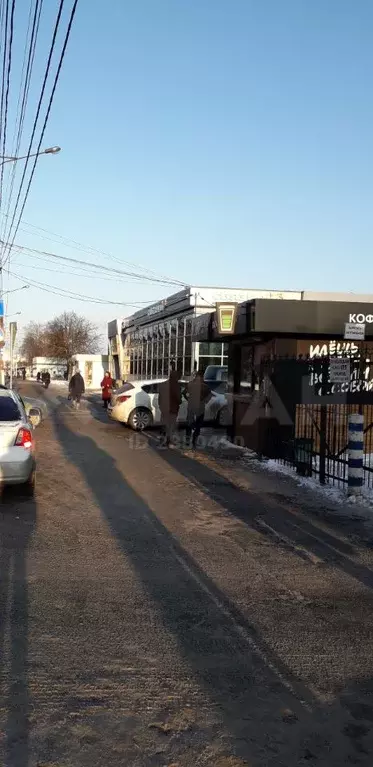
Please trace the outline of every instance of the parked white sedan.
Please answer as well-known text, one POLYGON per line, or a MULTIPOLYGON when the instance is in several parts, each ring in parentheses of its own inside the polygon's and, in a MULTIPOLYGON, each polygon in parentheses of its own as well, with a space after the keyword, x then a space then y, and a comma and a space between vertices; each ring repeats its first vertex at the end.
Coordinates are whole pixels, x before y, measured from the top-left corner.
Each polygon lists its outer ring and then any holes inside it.
MULTIPOLYGON (((109 416, 113 419, 128 425, 135 430, 142 430, 161 423, 161 413, 159 407, 159 386, 165 379, 128 382, 114 391, 108 409, 109 416)), ((212 396, 206 407, 205 416, 205 421, 220 423, 221 415, 226 410, 227 402, 225 396, 212 392, 212 396)), ((185 423, 187 418, 187 400, 183 395, 178 416, 178 423, 185 423)), ((186 382, 181 382, 182 386, 187 386, 186 382)))
POLYGON ((22 485, 26 494, 32 497, 35 487, 36 466, 35 459, 33 429, 31 421, 36 425, 40 420, 40 412, 35 409, 30 409, 28 416, 21 398, 16 392, 0 387, 0 488, 4 485, 22 485))

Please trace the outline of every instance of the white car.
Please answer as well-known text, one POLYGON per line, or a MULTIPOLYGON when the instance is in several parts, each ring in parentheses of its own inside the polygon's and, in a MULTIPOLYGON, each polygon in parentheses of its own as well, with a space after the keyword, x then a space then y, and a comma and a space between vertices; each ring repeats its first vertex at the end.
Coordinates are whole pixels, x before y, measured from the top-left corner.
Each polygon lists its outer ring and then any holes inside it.
MULTIPOLYGON (((135 430, 142 430, 161 423, 161 413, 159 407, 159 385, 167 379, 158 379, 129 382, 113 392, 108 409, 109 416, 113 419, 128 425, 135 430)), ((212 392, 212 397, 206 406, 205 415, 205 421, 219 423, 221 414, 226 410, 227 402, 224 396, 212 392)), ((187 419, 187 400, 183 395, 178 416, 178 423, 185 423, 187 419)), ((182 387, 186 387, 186 382, 181 382, 182 387)))
POLYGON ((40 411, 31 409, 27 417, 23 401, 16 392, 0 387, 0 487, 4 485, 23 485, 26 494, 32 496, 35 488, 36 465, 34 447, 33 427, 31 420, 35 426, 40 422, 40 411))

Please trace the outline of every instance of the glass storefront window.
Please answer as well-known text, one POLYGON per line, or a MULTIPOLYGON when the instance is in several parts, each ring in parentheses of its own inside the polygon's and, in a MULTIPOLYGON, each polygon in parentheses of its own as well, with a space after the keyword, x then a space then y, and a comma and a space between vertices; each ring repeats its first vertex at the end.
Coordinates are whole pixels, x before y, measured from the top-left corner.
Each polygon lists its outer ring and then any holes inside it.
POLYGON ((192 372, 192 360, 191 356, 186 356, 184 359, 184 376, 187 377, 191 376, 192 372))
POLYGON ((183 377, 189 378, 193 372, 193 359, 199 360, 199 368, 204 369, 211 364, 227 364, 227 354, 228 344, 202 342, 194 344, 192 333, 194 315, 187 317, 182 316, 151 324, 143 328, 135 328, 129 333, 123 334, 129 362, 129 373, 136 378, 148 378, 165 377, 169 375, 171 365, 176 367, 183 377))
POLYGON ((188 317, 185 321, 185 357, 192 357, 192 319, 188 317))
POLYGON ((223 344, 216 342, 212 343, 204 342, 200 342, 199 347, 199 354, 203 356, 217 356, 222 354, 223 348, 223 344))
POLYGON ((171 357, 175 357, 176 355, 176 339, 177 327, 177 323, 176 321, 172 321, 171 326, 171 336, 170 353, 171 357))
POLYGON ((164 359, 163 362, 163 373, 166 377, 167 376, 169 375, 170 367, 170 361, 168 353, 165 353, 164 359))
POLYGON ((209 365, 216 365, 220 366, 221 364, 221 357, 203 356, 199 355, 199 362, 198 369, 204 372, 209 365))

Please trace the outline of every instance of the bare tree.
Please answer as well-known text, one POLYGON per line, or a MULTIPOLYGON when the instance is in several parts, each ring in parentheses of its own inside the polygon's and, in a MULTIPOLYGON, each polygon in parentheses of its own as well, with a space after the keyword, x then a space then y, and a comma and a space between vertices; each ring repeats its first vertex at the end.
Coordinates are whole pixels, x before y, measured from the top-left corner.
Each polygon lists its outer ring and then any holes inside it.
POLYGON ((20 352, 23 358, 24 357, 28 364, 31 364, 34 357, 45 356, 47 353, 47 341, 45 327, 40 323, 30 322, 25 328, 23 341, 20 348, 20 352))
POLYGON ((84 354, 97 352, 100 340, 100 336, 96 327, 87 319, 78 315, 73 312, 65 312, 47 323, 45 331, 48 352, 48 356, 66 363, 69 368, 72 357, 76 354, 80 353, 84 354))

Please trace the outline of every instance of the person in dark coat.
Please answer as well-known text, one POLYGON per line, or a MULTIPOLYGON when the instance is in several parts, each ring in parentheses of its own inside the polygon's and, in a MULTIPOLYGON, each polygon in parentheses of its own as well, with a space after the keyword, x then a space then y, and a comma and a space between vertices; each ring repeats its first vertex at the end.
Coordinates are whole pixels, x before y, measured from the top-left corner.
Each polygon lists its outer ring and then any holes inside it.
POLYGON ((85 391, 85 385, 84 380, 79 370, 77 370, 70 380, 69 387, 69 397, 72 401, 73 405, 76 409, 79 409, 80 403, 81 398, 85 391))
POLYGON ((193 448, 196 447, 198 438, 204 421, 205 408, 212 396, 211 390, 204 381, 202 371, 197 371, 193 380, 189 383, 187 391, 188 408, 187 415, 186 440, 188 446, 192 435, 192 440, 193 448))
POLYGON ((172 437, 176 427, 177 418, 182 398, 181 393, 181 388, 177 370, 172 370, 168 379, 159 385, 159 400, 158 400, 163 428, 163 444, 168 447, 171 443, 172 437))
POLYGON ((100 384, 102 391, 103 408, 108 409, 108 405, 111 398, 112 390, 114 386, 114 382, 109 371, 106 371, 103 379, 100 384))

